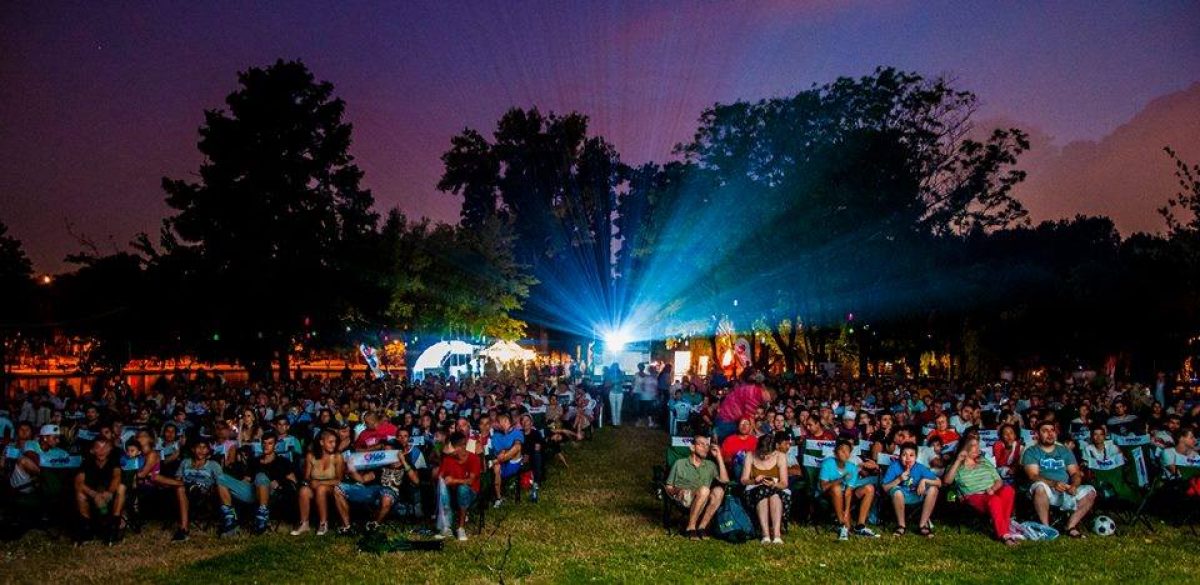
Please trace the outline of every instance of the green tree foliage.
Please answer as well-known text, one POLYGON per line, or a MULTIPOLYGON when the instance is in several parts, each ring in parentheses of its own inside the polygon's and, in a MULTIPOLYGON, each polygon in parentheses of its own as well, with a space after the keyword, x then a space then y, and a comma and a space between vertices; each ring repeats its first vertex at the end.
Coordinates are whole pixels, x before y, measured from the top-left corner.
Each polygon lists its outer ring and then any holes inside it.
POLYGON ((694 141, 679 148, 685 161, 658 169, 644 167, 636 173, 620 211, 640 214, 641 221, 621 223, 633 259, 660 254, 691 261, 680 266, 680 278, 697 273, 708 275, 689 303, 707 305, 712 316, 730 312, 734 298, 743 299, 738 310, 743 322, 763 319, 790 364, 801 356, 789 329, 794 322, 806 328, 835 325, 851 312, 878 318, 921 310, 936 300, 940 291, 924 276, 934 263, 937 241, 970 233, 1000 229, 1021 222, 1026 212, 1010 191, 1025 175, 1011 166, 1029 143, 1018 129, 996 129, 984 143, 965 138, 976 98, 945 80, 883 68, 859 80, 846 78, 784 98, 714 105, 703 113, 694 141), (754 276, 755 295, 721 285, 745 280, 745 274, 754 276), (680 225, 713 234, 702 245, 680 225))
POLYGON ((472 228, 432 223, 425 219, 411 222, 396 210, 388 215, 381 235, 391 263, 389 289, 391 293, 388 308, 388 316, 403 329, 418 333, 518 339, 524 335, 525 324, 512 316, 521 306, 535 280, 523 273, 513 257, 510 229, 493 215, 472 228))

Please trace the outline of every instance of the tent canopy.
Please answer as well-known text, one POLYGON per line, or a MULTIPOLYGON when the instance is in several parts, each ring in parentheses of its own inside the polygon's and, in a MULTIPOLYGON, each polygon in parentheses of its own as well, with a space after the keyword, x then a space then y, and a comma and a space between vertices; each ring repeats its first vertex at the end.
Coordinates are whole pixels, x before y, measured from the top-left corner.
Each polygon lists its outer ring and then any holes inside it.
POLYGON ((536 353, 532 350, 524 348, 512 341, 499 341, 491 346, 478 352, 480 355, 501 363, 505 363, 513 361, 529 361, 535 359, 536 353))

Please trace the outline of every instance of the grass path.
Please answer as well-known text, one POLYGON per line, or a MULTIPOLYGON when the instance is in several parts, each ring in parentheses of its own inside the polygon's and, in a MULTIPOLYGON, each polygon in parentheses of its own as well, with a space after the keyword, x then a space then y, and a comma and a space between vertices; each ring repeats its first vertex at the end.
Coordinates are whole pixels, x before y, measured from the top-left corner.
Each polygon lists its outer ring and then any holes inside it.
POLYGON ((32 583, 144 582, 197 583, 434 582, 438 583, 653 582, 664 583, 756 581, 797 582, 817 581, 1006 582, 1181 582, 1200 565, 1200 539, 1166 527, 1153 534, 1137 533, 1110 538, 1029 543, 1011 551, 982 535, 943 530, 932 542, 912 537, 835 543, 831 533, 793 526, 784 546, 731 545, 712 540, 696 543, 665 534, 658 525, 659 504, 648 492, 649 467, 660 460, 666 437, 644 429, 624 428, 599 432, 595 440, 568 450, 570 469, 555 466, 540 503, 512 505, 489 513, 486 531, 465 543, 449 542, 444 552, 410 552, 376 555, 357 552, 353 539, 308 536, 293 538, 282 532, 262 537, 242 536, 221 540, 209 534, 198 534, 185 544, 170 544, 168 531, 154 527, 112 548, 91 544, 79 550, 37 532, 16 543, 5 544, 0 562, 0 581, 32 583))

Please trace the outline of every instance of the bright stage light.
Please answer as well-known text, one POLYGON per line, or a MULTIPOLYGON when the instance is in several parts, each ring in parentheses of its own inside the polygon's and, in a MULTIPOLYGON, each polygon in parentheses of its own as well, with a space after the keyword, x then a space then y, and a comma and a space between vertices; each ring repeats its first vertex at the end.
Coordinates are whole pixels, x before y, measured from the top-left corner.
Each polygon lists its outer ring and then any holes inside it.
POLYGON ((622 331, 616 330, 607 332, 603 336, 603 340, 608 351, 613 352, 617 352, 622 351, 627 343, 629 343, 630 339, 628 334, 622 331))

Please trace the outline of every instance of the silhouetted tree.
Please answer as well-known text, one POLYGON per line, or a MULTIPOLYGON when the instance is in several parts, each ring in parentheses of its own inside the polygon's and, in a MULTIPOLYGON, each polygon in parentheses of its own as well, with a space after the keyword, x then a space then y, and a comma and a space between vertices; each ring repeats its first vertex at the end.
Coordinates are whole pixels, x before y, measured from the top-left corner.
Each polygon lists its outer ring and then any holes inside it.
POLYGON ((4 291, 4 301, 0 303, 0 391, 7 391, 7 378, 8 348, 10 343, 10 336, 16 333, 21 323, 28 322, 33 290, 32 273, 32 265, 25 253, 19 240, 9 235, 7 226, 0 221, 0 291, 4 291))
POLYGON ((195 294, 178 310, 195 312, 218 353, 230 353, 245 360, 255 375, 269 375, 271 358, 278 358, 280 375, 287 378, 294 343, 305 328, 326 332, 340 327, 361 287, 368 286, 362 255, 372 249, 376 221, 371 193, 359 186, 362 175, 349 152, 352 126, 342 120, 346 104, 333 96, 333 85, 317 81, 304 64, 280 60, 268 68, 252 68, 237 75, 240 87, 226 98, 227 110, 207 110, 198 147, 205 158, 197 182, 163 179, 168 205, 178 213, 165 220, 160 240, 164 254, 156 261, 171 264, 195 294))
MULTIPOLYGON (((579 295, 581 282, 587 282, 587 290, 596 293, 594 310, 611 310, 613 232, 612 217, 616 204, 616 190, 624 169, 614 148, 602 138, 588 135, 588 119, 581 114, 544 115, 536 109, 511 109, 499 120, 491 141, 469 128, 451 140, 451 148, 441 157, 446 167, 438 189, 463 196, 462 225, 470 230, 480 227, 490 218, 499 218, 501 224, 511 224, 516 262, 526 267, 541 284, 535 296, 551 306, 568 301, 556 298, 573 289, 579 295)), ((530 311, 535 319, 549 319, 546 306, 540 303, 530 311)))

